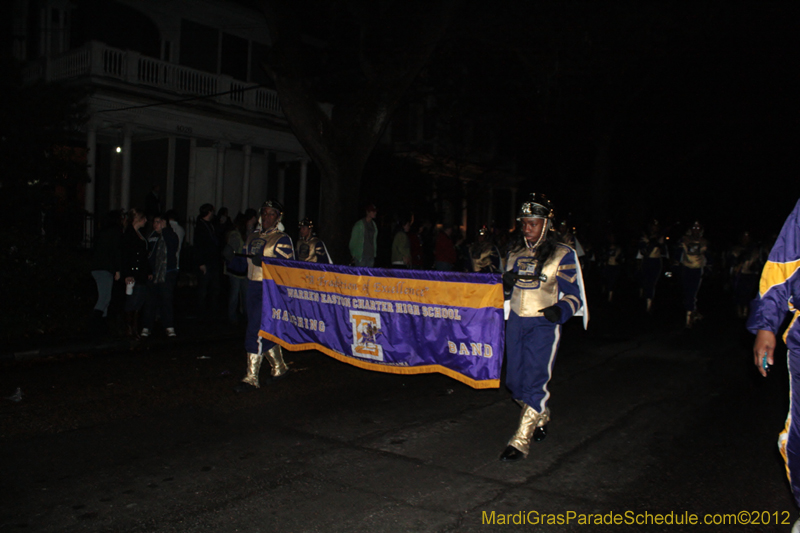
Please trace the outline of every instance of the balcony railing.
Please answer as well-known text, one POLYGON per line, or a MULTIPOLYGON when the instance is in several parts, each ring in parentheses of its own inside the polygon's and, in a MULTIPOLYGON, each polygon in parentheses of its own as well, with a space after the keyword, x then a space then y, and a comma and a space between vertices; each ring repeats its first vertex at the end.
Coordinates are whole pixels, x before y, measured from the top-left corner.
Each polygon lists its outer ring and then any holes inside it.
POLYGON ((213 74, 144 56, 136 52, 119 50, 94 41, 58 57, 43 59, 27 65, 23 72, 23 82, 30 83, 37 80, 58 81, 84 76, 112 78, 134 85, 155 88, 181 95, 213 97, 215 102, 244 108, 252 111, 282 115, 277 93, 272 90, 260 87, 254 84, 236 80, 229 76, 213 74))

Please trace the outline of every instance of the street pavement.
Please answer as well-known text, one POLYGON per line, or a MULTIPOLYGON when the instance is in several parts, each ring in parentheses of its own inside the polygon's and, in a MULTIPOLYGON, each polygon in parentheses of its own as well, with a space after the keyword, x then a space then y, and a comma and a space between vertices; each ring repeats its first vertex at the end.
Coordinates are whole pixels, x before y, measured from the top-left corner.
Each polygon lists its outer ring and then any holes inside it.
POLYGON ((529 458, 511 465, 497 460, 515 426, 519 412, 506 390, 475 390, 442 375, 403 376, 366 372, 315 352, 289 353, 290 377, 248 394, 231 391, 245 369, 239 329, 201 322, 186 323, 177 343, 161 337, 133 345, 66 351, 43 358, 5 361, 0 368, 0 394, 7 397, 20 387, 22 401, 0 400, 0 531, 249 532, 720 531, 789 531, 797 515, 775 443, 789 404, 785 365, 777 364, 766 380, 757 375, 748 352, 752 339, 724 305, 708 308, 706 320, 696 329, 685 331, 675 301, 667 299, 653 316, 645 316, 636 300, 614 306, 596 303, 588 332, 575 320, 566 325, 551 387, 553 417, 546 440, 533 444, 529 458), (614 521, 622 524, 581 524, 579 520, 614 521), (684 525, 695 514, 700 525, 684 525), (657 516, 671 523, 653 524, 657 516))

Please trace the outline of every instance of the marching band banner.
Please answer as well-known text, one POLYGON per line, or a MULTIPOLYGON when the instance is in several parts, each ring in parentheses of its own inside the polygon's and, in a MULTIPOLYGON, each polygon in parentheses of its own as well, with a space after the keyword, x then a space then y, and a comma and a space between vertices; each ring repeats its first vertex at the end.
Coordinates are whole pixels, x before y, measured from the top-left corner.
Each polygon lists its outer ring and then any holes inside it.
POLYGON ((364 369, 398 374, 441 373, 476 388, 498 388, 504 345, 503 295, 500 275, 364 268, 263 258, 263 307, 260 335, 292 351, 315 349, 339 360, 364 369))

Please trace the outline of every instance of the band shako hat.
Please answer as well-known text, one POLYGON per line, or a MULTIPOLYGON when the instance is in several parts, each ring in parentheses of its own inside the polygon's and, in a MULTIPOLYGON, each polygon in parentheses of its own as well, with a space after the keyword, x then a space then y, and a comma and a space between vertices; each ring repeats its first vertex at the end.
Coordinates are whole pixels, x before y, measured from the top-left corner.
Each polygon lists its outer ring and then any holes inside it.
POLYGON ((265 208, 270 208, 275 209, 281 214, 283 214, 284 209, 282 204, 276 200, 271 199, 264 202, 261 207, 261 212, 263 212, 265 208))
POLYGON ((531 193, 528 200, 522 204, 519 210, 517 219, 530 218, 553 219, 554 215, 554 208, 551 202, 547 199, 545 195, 540 193, 531 193))
POLYGON ((298 227, 305 227, 314 228, 314 224, 313 222, 310 218, 306 217, 304 219, 299 222, 298 227))
POLYGON ((478 235, 481 236, 485 236, 490 234, 490 232, 489 228, 485 225, 483 225, 478 231, 478 235))

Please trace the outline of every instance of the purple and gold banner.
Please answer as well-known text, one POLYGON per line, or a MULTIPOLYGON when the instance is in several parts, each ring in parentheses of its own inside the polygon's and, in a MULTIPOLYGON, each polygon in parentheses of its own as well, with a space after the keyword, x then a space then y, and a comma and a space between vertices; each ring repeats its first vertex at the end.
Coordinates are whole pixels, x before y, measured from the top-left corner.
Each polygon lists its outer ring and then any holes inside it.
POLYGON ((503 295, 500 275, 494 274, 476 274, 361 268, 263 258, 263 308, 260 335, 294 351, 316 349, 337 359, 365 369, 391 373, 410 374, 439 372, 476 388, 498 388, 504 347, 503 295))

